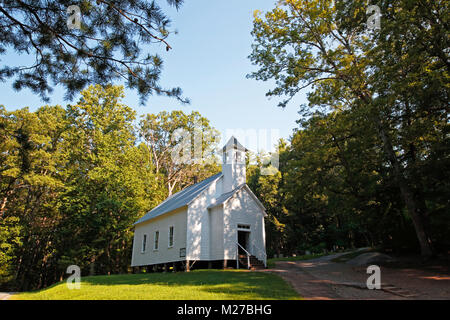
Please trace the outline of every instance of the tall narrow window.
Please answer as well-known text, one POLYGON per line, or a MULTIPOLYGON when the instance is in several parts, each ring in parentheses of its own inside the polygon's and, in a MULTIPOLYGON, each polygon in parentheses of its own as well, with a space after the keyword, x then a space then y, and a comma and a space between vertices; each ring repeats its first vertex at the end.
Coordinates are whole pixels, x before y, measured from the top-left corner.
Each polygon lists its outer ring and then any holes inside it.
POLYGON ((168 242, 168 248, 173 247, 174 241, 174 227, 172 226, 169 227, 168 242))
POLYGON ((143 235, 142 244, 142 252, 145 252, 146 251, 147 235, 145 234, 143 235))
POLYGON ((159 231, 157 231, 155 232, 154 241, 154 250, 158 250, 159 246, 159 231))

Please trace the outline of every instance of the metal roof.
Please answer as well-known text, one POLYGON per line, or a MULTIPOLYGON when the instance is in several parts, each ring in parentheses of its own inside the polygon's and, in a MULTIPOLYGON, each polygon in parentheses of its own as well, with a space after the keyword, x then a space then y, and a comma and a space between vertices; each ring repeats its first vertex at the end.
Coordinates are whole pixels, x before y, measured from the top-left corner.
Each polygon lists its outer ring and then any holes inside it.
POLYGON ((221 204, 225 202, 230 198, 238 191, 243 187, 246 185, 244 183, 233 190, 229 192, 223 194, 216 199, 216 201, 206 208, 208 209, 212 208, 221 204))
POLYGON ((243 183, 232 191, 225 193, 218 197, 215 202, 208 206, 207 209, 210 209, 224 203, 229 199, 236 193, 242 189, 246 189, 247 190, 249 195, 254 199, 258 206, 262 209, 264 216, 267 216, 266 210, 264 206, 259 200, 256 196, 251 190, 246 183, 243 183))
POLYGON ((135 225, 154 218, 189 204, 193 200, 214 181, 223 174, 221 172, 217 174, 210 177, 179 192, 169 197, 164 201, 156 207, 150 211, 137 221, 133 224, 135 225))
POLYGON ((238 141, 233 135, 228 141, 225 146, 224 146, 222 150, 225 151, 232 149, 236 149, 244 151, 248 151, 248 149, 243 146, 238 141))

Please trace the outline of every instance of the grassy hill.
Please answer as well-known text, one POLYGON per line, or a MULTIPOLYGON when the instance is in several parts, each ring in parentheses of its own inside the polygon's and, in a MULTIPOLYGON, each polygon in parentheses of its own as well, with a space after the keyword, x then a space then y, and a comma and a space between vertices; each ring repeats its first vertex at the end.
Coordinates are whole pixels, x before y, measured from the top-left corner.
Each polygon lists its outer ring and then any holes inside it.
POLYGON ((48 288, 38 291, 14 295, 11 299, 54 300, 106 300, 113 299, 136 300, 179 300, 186 299, 190 300, 251 299, 300 299, 294 289, 278 276, 270 273, 252 272, 241 270, 199 270, 190 272, 137 274, 82 277, 80 289, 69 290, 65 282, 58 283, 48 288))

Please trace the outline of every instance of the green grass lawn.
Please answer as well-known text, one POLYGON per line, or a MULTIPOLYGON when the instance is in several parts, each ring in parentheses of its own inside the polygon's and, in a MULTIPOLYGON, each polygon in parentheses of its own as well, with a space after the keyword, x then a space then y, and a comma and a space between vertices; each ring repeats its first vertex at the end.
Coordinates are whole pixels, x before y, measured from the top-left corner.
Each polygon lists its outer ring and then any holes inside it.
POLYGON ((331 260, 332 262, 343 263, 344 263, 362 254, 375 251, 375 249, 371 248, 363 250, 355 251, 354 251, 340 256, 331 260))
POLYGON ((267 264, 268 268, 272 268, 275 267, 275 262, 280 261, 294 261, 307 260, 317 258, 326 255, 331 254, 329 253, 323 253, 321 254, 314 254, 304 255, 292 257, 275 258, 271 258, 267 260, 267 264))
POLYGON ((108 300, 112 299, 135 300, 215 300, 228 299, 232 300, 261 299, 296 299, 300 298, 293 288, 277 275, 260 272, 250 272, 242 270, 199 270, 190 272, 137 274, 81 277, 81 289, 68 289, 65 282, 58 283, 48 288, 35 292, 21 293, 13 296, 12 299, 53 300, 108 300))
MULTIPOLYGON (((275 262, 280 261, 296 261, 313 259, 318 258, 324 256, 336 254, 341 252, 327 252, 329 253, 312 254, 293 257, 273 258, 267 260, 267 265, 270 269, 275 267, 275 262)), ((348 251, 350 253, 347 253, 331 260, 331 261, 336 262, 345 262, 361 254, 374 251, 375 249, 370 248, 364 250, 356 251, 353 249, 348 249, 344 252, 348 251)))

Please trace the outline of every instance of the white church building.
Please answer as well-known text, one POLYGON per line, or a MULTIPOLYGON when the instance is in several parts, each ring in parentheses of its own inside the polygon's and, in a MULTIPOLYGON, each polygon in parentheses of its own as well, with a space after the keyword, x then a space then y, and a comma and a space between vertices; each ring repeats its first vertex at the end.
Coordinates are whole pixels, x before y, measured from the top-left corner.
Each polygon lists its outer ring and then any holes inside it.
POLYGON ((265 208, 246 184, 245 154, 246 150, 233 136, 223 148, 223 158, 222 171, 169 197, 164 201, 141 218, 135 224, 132 258, 132 267, 146 268, 150 271, 175 269, 188 271, 193 268, 217 267, 250 268, 265 267, 267 258, 265 248, 265 236, 264 219, 266 215, 265 208))

